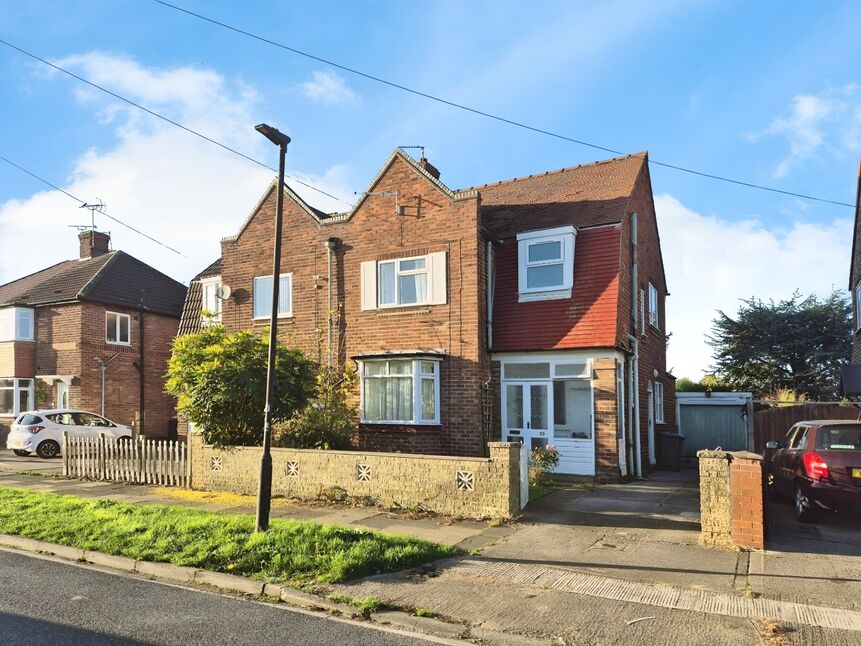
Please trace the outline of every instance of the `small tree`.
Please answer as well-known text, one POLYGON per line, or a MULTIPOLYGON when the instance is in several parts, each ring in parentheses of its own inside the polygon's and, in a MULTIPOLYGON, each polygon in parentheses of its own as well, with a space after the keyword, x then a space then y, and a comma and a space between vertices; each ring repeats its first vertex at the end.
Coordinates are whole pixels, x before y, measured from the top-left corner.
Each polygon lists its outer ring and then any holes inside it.
MULTIPOLYGON (((215 446, 242 445, 258 445, 262 443, 268 351, 268 341, 263 335, 247 331, 227 333, 222 325, 204 327, 200 332, 175 338, 167 375, 166 391, 176 397, 178 411, 200 430, 206 442, 215 446)), ((314 391, 314 365, 299 350, 287 348, 279 344, 276 349, 275 372, 275 393, 272 412, 273 423, 287 419, 297 410, 303 408, 314 391)))
POLYGON ((303 409, 295 413, 291 418, 276 425, 274 441, 276 445, 293 448, 340 450, 351 448, 358 429, 358 413, 349 401, 349 395, 356 382, 356 375, 355 371, 323 367, 318 374, 316 394, 303 409))

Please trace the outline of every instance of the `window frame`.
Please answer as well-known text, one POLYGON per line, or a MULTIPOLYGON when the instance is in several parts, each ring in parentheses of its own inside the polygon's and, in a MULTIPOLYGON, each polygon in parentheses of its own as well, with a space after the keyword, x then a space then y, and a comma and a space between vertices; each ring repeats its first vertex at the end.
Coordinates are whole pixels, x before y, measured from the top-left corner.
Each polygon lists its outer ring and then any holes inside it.
POLYGON ((394 424, 411 425, 440 425, 440 374, 442 359, 438 357, 394 356, 383 358, 371 358, 358 360, 360 380, 360 423, 365 424, 390 425, 394 424), (382 380, 389 378, 403 378, 408 376, 412 379, 412 402, 413 420, 367 420, 365 409, 365 383, 367 379, 382 380), (422 382, 431 379, 434 383, 434 418, 430 420, 422 419, 421 415, 422 393, 422 382), (411 361, 411 375, 389 374, 389 361, 411 361), (386 363, 386 375, 365 375, 365 366, 371 363, 386 363), (432 362, 434 366, 433 374, 421 371, 421 362, 432 362))
POLYGON ((35 409, 35 378, 30 378, 2 377, 0 383, 8 381, 12 382, 11 386, 0 385, 0 390, 4 391, 9 390, 12 392, 12 412, 9 413, 0 411, 0 416, 16 418, 23 412, 35 409), (22 408, 21 403, 21 392, 27 392, 30 407, 22 408), (29 382, 29 385, 25 387, 21 385, 21 382, 29 382))
POLYGON ((105 315, 105 343, 112 345, 130 346, 132 342, 131 327, 131 316, 132 315, 114 311, 106 310, 105 315), (115 331, 116 337, 116 341, 111 341, 108 336, 109 327, 109 317, 114 314, 117 318, 116 319, 115 331), (125 320, 127 321, 127 341, 121 341, 121 330, 120 321, 125 320))
MULTIPOLYGON (((257 321, 269 320, 271 317, 271 310, 262 316, 255 316, 256 306, 256 302, 255 298, 257 293, 256 285, 258 280, 263 279, 273 279, 273 274, 254 276, 252 280, 252 320, 257 321)), ((279 274, 279 280, 287 278, 289 285, 289 292, 290 296, 289 303, 289 309, 286 313, 278 312, 277 318, 293 318, 293 272, 279 274)), ((283 286, 279 286, 279 302, 283 293, 282 288, 283 286)), ((269 291, 271 296, 271 285, 269 291)))
POLYGON ((657 329, 659 328, 659 302, 657 289, 650 281, 648 284, 648 304, 649 324, 657 329))
POLYGON ((861 330, 861 281, 855 286, 854 293, 854 297, 855 331, 861 330))
POLYGON ((16 307, 14 310, 14 336, 16 341, 33 341, 35 337, 35 313, 33 308, 24 308, 16 307), (29 335, 25 335, 21 334, 21 327, 20 323, 22 314, 27 314, 27 318, 29 319, 29 335))
POLYGON ((653 391, 655 414, 655 424, 665 424, 665 418, 664 386, 663 382, 655 380, 653 386, 653 391))
POLYGON ((430 256, 428 254, 376 261, 376 297, 377 307, 381 309, 400 307, 415 307, 431 304, 432 297, 431 292, 432 287, 431 278, 430 256), (425 275, 425 300, 412 303, 402 303, 399 287, 400 283, 399 276, 421 275, 425 275), (382 282, 380 278, 382 266, 392 264, 395 268, 394 279, 394 289, 395 303, 382 303, 382 282), (400 266, 402 262, 414 261, 417 260, 424 260, 424 269, 401 270, 400 266))
POLYGON ((210 316, 204 317, 210 321, 220 322, 222 315, 222 300, 218 294, 221 283, 221 276, 204 278, 199 281, 201 286, 201 313, 210 312, 210 316), (207 301, 207 289, 214 286, 215 290, 213 294, 213 301, 216 309, 209 309, 207 301))
POLYGON ((518 233, 516 238, 518 246, 518 290, 519 302, 570 298, 573 287, 574 259, 576 228, 572 225, 554 228, 518 233), (562 282, 555 285, 539 287, 528 287, 528 270, 535 267, 554 266, 562 264, 562 282), (529 250, 531 246, 549 242, 559 242, 561 258, 557 259, 536 261, 529 261, 529 250))

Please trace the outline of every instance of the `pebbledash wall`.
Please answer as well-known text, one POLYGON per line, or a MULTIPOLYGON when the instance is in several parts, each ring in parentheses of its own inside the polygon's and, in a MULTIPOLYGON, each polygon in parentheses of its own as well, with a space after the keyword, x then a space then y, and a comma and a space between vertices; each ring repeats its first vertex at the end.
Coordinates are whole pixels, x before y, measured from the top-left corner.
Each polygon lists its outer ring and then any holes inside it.
MULTIPOLYGON (((442 514, 470 518, 514 518, 520 511, 520 444, 493 442, 488 444, 489 458, 362 452, 309 450, 272 448, 273 468, 272 495, 301 499, 319 499, 341 491, 352 498, 365 498, 382 507, 417 508, 442 514)), ((257 493, 260 465, 261 449, 256 447, 233 447, 217 449, 205 444, 200 434, 190 434, 189 440, 192 489, 250 494, 257 493)))

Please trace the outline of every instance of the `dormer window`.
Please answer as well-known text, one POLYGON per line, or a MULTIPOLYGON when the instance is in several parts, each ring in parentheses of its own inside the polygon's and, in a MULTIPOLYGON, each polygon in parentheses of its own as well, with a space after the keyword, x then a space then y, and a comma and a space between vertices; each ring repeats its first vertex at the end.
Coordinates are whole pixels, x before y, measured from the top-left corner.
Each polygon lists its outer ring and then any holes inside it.
POLYGON ((572 226, 549 229, 521 233, 517 235, 518 247, 518 268, 519 302, 570 298, 573 285, 574 244, 576 229, 572 226))

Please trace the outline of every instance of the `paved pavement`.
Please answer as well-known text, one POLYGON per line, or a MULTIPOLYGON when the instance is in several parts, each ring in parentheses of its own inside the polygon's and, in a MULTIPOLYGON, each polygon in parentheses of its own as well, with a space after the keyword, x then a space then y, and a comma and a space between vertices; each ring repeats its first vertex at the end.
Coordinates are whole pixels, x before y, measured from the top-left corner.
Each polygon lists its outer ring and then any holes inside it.
POLYGON ((62 473, 62 461, 58 459, 44 460, 34 455, 26 457, 15 456, 12 450, 0 449, 0 476, 15 474, 24 471, 28 471, 48 473, 62 473))
POLYGON ((291 610, 284 607, 213 594, 90 569, 0 550, 0 642, 6 646, 62 645, 67 646, 161 645, 206 646, 213 644, 243 645, 290 644, 316 645, 347 644, 382 646, 416 646, 428 644, 428 640, 291 610))

